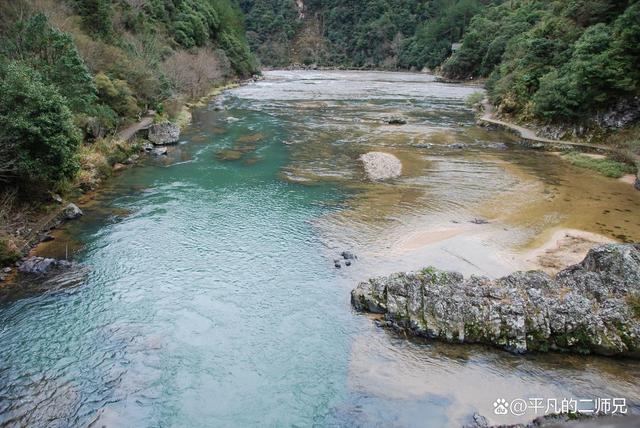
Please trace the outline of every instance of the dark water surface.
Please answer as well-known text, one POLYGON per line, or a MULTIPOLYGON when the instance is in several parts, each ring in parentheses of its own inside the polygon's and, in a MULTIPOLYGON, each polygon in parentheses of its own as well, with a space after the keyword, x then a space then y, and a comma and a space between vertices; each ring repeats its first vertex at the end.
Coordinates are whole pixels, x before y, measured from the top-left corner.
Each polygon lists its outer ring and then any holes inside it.
POLYGON ((629 361, 564 355, 516 356, 486 348, 411 341, 377 328, 370 318, 352 312, 348 294, 358 281, 379 273, 431 264, 494 276, 511 270, 508 254, 545 227, 568 226, 638 238, 638 217, 624 210, 638 209, 638 199, 620 183, 589 176, 564 165, 557 157, 516 149, 498 150, 490 144, 514 142, 509 135, 477 129, 463 100, 478 88, 440 83, 428 75, 357 72, 269 72, 265 81, 232 90, 194 114, 194 122, 168 157, 124 172, 94 201, 85 205, 86 217, 70 226, 57 241, 72 248, 75 259, 91 268, 88 280, 79 285, 5 301, 0 307, 0 424, 10 426, 371 426, 461 426, 477 411, 496 423, 533 419, 533 412, 521 417, 493 415, 494 399, 625 397, 632 411, 640 404, 640 364, 629 361), (409 251, 399 238, 405 230, 436 228, 493 211, 507 213, 484 232, 454 237, 433 251, 409 251), (389 184, 366 183, 356 157, 372 149, 392 152, 403 160, 404 177, 389 184), (351 268, 334 269, 333 260, 343 249, 355 250, 361 257, 351 268), (573 215, 570 207, 588 198, 570 186, 590 187, 591 207, 573 215), (591 219, 601 215, 600 203, 619 209, 615 218, 596 224, 591 219), (403 114, 410 122, 401 128, 383 124, 389 114, 403 114), (536 216, 526 217, 527 204, 537 201, 536 216), (465 151, 453 147, 454 142, 467 144, 465 151), (528 189, 527 200, 517 197, 528 189))

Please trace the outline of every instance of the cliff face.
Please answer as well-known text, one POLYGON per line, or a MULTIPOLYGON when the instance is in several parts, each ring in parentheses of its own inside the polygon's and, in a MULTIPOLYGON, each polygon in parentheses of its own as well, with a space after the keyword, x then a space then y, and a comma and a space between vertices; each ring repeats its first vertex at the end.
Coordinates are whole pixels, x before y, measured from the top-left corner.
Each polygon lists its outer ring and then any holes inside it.
POLYGON ((404 330, 420 336, 454 342, 483 343, 494 345, 518 353, 530 351, 564 351, 640 357, 640 244, 611 244, 593 248, 581 263, 564 269, 554 278, 540 271, 518 272, 496 280, 473 276, 467 279, 457 272, 444 272, 429 268, 419 272, 399 273, 361 283, 352 292, 352 304, 359 311, 384 314, 385 325, 404 330))

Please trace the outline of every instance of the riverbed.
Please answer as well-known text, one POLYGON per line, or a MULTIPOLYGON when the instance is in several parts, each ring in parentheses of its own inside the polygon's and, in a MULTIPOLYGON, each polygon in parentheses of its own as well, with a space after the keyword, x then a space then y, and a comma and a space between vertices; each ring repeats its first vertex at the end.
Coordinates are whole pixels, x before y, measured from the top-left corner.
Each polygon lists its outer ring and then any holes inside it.
POLYGON ((492 348, 411 340, 377 327, 373 320, 350 309, 349 292, 358 282, 377 275, 429 266, 494 277, 530 267, 525 255, 565 227, 620 241, 640 241, 640 193, 627 184, 572 167, 556 155, 522 148, 512 134, 477 127, 465 99, 480 87, 442 82, 427 74, 329 71, 271 71, 260 81, 224 92, 207 106, 193 111, 193 122, 167 156, 154 158, 115 177, 103 191, 82 201, 86 215, 57 234, 56 240, 38 250, 43 255, 70 256, 91 269, 88 280, 51 291, 7 297, 0 307, 0 425, 101 426, 462 426, 478 411, 493 423, 522 422, 542 414, 495 415, 493 403, 496 399, 625 398, 630 411, 640 412, 639 362, 570 355, 513 355, 492 348), (403 176, 387 182, 368 182, 357 159, 362 154, 373 150, 395 154, 403 163, 403 176), (359 256, 350 266, 333 267, 345 249, 359 256), (388 125, 390 116, 405 117, 406 125, 388 125))

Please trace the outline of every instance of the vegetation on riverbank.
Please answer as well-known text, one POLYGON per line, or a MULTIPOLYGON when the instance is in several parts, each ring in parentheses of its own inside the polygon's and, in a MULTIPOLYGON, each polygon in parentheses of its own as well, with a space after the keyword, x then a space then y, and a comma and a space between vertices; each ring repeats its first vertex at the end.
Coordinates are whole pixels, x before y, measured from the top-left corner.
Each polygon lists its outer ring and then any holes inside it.
MULTIPOLYGON (((546 133, 555 137, 588 138, 608 143, 611 137, 622 129, 634 128, 640 119, 640 2, 633 0, 618 1, 610 0, 508 0, 435 0, 431 1, 347 0, 242 0, 240 4, 247 17, 249 42, 265 66, 278 67, 292 64, 396 70, 438 69, 446 78, 459 79, 487 78, 488 95, 498 114, 516 121, 548 126, 546 133)), ((618 144, 636 152, 640 149, 640 132, 633 132, 618 144)))
POLYGON ((472 20, 463 38, 460 49, 444 62, 442 69, 445 76, 458 79, 488 77, 487 88, 490 99, 499 112, 521 120, 560 124, 593 122, 601 127, 620 128, 637 121, 640 116, 640 105, 637 98, 640 92, 640 4, 636 1, 591 0, 573 1, 539 1, 511 1, 486 7, 472 20))
POLYGON ((604 158, 588 156, 590 155, 574 152, 568 152, 562 156, 571 164, 578 167, 593 170, 607 177, 614 178, 619 178, 627 174, 632 174, 636 172, 635 167, 626 163, 620 162, 616 160, 604 157, 604 158))
MULTIPOLYGON (((0 181, 1 211, 22 217, 37 216, 52 192, 64 194, 76 189, 89 190, 111 173, 113 164, 123 161, 137 151, 140 143, 118 141, 116 130, 137 121, 150 108, 164 118, 179 121, 184 119, 184 105, 207 95, 212 87, 257 72, 257 64, 245 40, 243 15, 233 0, 157 0, 152 2, 95 0, 18 0, 0 7, 0 181)), ((0 227, 0 240, 3 248, 13 247, 12 238, 21 225, 7 220, 0 227)))

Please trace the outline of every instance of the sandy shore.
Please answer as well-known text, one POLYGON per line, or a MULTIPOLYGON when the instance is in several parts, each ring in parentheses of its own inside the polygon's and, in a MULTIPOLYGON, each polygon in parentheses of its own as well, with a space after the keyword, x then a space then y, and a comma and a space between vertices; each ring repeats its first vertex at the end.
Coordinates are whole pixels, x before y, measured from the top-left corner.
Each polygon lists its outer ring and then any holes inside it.
POLYGON ((605 236, 580 230, 574 229, 563 228, 554 231, 549 239, 542 245, 524 253, 523 260, 528 264, 531 269, 537 269, 542 270, 550 274, 554 274, 567 266, 578 263, 584 258, 590 248, 602 244, 616 242, 616 241, 605 236))
POLYGON ((568 266, 580 262, 591 248, 600 244, 617 242, 606 236, 581 230, 568 228, 555 228, 544 233, 548 238, 538 243, 534 242, 524 249, 520 247, 506 248, 494 244, 502 238, 495 235, 501 232, 491 225, 480 226, 461 224, 453 227, 446 227, 412 232, 396 238, 387 255, 406 259, 428 260, 441 268, 462 271, 466 273, 484 274, 496 277, 520 270, 541 270, 553 275, 568 266))

